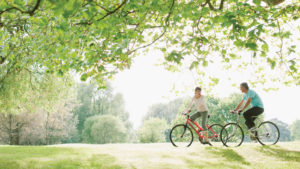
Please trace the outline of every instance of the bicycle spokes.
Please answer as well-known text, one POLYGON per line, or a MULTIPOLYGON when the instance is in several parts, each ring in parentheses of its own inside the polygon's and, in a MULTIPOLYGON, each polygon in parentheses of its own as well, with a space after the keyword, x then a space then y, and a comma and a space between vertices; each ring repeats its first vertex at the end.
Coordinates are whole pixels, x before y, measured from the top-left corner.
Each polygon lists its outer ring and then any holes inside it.
POLYGON ((278 142, 280 135, 278 127, 273 123, 268 121, 264 121, 266 122, 261 123, 257 129, 258 139, 259 142, 263 145, 269 145, 276 144, 278 142))
POLYGON ((173 127, 170 133, 170 139, 173 145, 177 147, 186 147, 190 146, 193 140, 193 136, 192 132, 190 128, 183 124, 179 124, 181 125, 175 125, 177 126, 173 127))
POLYGON ((242 129, 238 124, 234 123, 227 123, 223 128, 221 132, 221 140, 225 146, 232 147, 236 147, 241 145, 242 143, 244 138, 244 134, 242 129))

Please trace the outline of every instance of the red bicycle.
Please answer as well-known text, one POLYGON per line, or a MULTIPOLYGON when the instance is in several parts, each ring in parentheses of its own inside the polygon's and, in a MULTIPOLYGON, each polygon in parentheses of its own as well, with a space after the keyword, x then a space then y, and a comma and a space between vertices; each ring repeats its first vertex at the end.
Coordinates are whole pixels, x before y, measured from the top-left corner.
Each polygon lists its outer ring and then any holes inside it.
MULTIPOLYGON (((178 124, 173 127, 170 132, 170 140, 174 147, 188 147, 192 144, 193 140, 193 133, 191 129, 192 128, 196 133, 199 137, 199 141, 203 144, 204 135, 202 134, 203 129, 195 120, 194 122, 189 118, 190 116, 186 114, 184 114, 188 117, 185 124, 178 124)), ((221 143, 220 133, 223 127, 223 126, 219 124, 215 124, 211 125, 206 124, 206 126, 208 130, 208 140, 209 138, 211 144, 217 144, 218 142, 221 143)), ((208 115, 209 119, 210 115, 208 115)))

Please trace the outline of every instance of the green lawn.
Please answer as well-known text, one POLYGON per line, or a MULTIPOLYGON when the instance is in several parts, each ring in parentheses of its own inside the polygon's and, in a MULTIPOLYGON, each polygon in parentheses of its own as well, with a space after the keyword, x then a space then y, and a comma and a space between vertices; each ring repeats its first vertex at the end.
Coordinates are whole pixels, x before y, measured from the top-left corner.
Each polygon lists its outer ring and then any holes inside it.
POLYGON ((204 168, 231 168, 229 169, 252 168, 262 169, 264 168, 273 169, 277 168, 300 169, 300 142, 284 143, 279 143, 275 146, 261 146, 258 144, 244 144, 238 148, 226 148, 220 145, 212 147, 204 146, 194 142, 192 146, 188 148, 176 148, 167 143, 153 144, 113 144, 99 145, 77 144, 72 144, 49 146, 0 146, 0 169, 35 168, 78 168, 117 169, 128 168, 165 169, 204 168))

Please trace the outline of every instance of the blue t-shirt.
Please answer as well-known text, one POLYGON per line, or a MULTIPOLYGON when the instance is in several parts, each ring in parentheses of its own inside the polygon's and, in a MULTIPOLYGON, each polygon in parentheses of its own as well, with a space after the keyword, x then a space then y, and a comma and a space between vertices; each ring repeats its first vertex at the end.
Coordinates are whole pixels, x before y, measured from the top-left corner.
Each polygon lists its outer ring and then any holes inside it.
POLYGON ((252 99, 250 104, 252 108, 253 107, 257 107, 264 108, 263 104, 260 97, 259 96, 256 92, 250 89, 249 89, 247 93, 243 95, 243 100, 246 101, 250 98, 252 99))

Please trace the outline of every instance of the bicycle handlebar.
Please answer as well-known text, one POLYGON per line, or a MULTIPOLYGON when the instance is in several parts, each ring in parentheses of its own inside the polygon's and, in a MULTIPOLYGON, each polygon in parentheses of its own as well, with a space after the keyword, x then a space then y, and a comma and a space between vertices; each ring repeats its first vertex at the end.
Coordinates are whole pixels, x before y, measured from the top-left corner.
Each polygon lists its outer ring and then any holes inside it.
POLYGON ((235 110, 231 112, 234 112, 231 114, 236 114, 240 115, 244 112, 243 111, 241 112, 237 112, 239 111, 235 110))
MULTIPOLYGON (((191 116, 187 113, 182 113, 182 115, 189 116, 191 116)), ((207 118, 210 118, 210 114, 209 115, 208 113, 207 118)))

